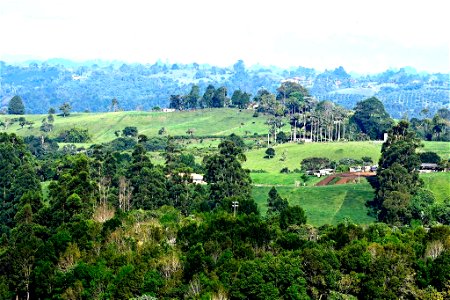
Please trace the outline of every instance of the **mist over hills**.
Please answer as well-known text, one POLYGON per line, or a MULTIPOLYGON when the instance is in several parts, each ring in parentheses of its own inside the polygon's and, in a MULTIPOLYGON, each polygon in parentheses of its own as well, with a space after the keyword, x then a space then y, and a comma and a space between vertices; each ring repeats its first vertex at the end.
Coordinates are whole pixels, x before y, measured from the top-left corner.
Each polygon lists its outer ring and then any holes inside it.
POLYGON ((0 61, 0 109, 5 109, 10 98, 16 94, 21 96, 25 104, 27 113, 46 113, 50 107, 58 108, 63 102, 69 102, 75 111, 89 111, 94 112, 109 111, 112 98, 118 99, 120 108, 124 110, 148 110, 155 106, 168 107, 170 95, 187 94, 193 84, 198 84, 202 93, 209 84, 227 87, 229 98, 234 90, 238 89, 255 95, 259 89, 264 88, 273 93, 283 80, 295 81, 307 88, 313 96, 319 100, 330 100, 350 109, 359 101, 375 95, 383 102, 388 112, 395 118, 408 117, 419 117, 422 110, 428 108, 430 116, 441 107, 450 107, 450 86, 449 74, 418 72, 409 66, 398 70, 387 70, 383 73, 358 75, 347 73, 342 66, 332 70, 319 71, 312 68, 298 67, 285 68, 258 66, 246 67, 242 60, 229 67, 221 67, 205 64, 175 64, 159 61, 153 64, 128 64, 118 61, 106 61, 100 60, 77 62, 64 59, 52 59, 45 61, 31 61, 20 64, 12 64, 0 61))

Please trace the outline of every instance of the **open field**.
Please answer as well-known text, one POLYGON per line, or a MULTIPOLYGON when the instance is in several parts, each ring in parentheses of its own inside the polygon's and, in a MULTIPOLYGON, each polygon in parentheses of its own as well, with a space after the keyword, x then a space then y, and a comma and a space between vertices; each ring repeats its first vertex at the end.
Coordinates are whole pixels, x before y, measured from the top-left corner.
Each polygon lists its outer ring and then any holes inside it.
MULTIPOLYGON (((267 132, 266 118, 262 114, 257 118, 252 117, 254 111, 250 110, 224 109, 213 109, 211 110, 203 110, 176 112, 169 113, 159 112, 145 112, 135 111, 100 113, 78 113, 72 114, 66 118, 58 116, 55 117, 54 130, 49 136, 55 136, 61 131, 75 127, 87 129, 91 135, 93 143, 101 143, 109 141, 116 138, 114 131, 120 131, 127 126, 136 126, 140 134, 144 134, 148 136, 157 136, 160 128, 165 127, 167 134, 174 135, 186 135, 187 129, 193 129, 195 136, 218 135, 228 135, 232 133, 240 135, 253 135, 254 133, 263 134, 267 132)), ((47 115, 23 115, 27 120, 35 122, 34 126, 31 130, 27 128, 21 129, 18 123, 12 124, 6 132, 15 133, 22 136, 42 134, 39 129, 42 120, 47 115)), ((4 118, 11 118, 11 116, 5 116, 4 118)))
POLYGON ((436 201, 442 203, 446 199, 450 199, 450 172, 435 172, 433 173, 421 174, 420 177, 424 182, 424 188, 428 189, 433 192, 436 198, 436 201))
MULTIPOLYGON (((314 187, 277 187, 279 194, 288 200, 290 205, 299 205, 305 209, 309 224, 320 226, 326 224, 336 224, 347 219, 358 224, 369 224, 375 221, 375 219, 367 215, 368 210, 365 205, 366 201, 373 198, 373 189, 365 180, 358 184, 334 185, 330 186, 314 187)), ((257 186, 253 188, 253 196, 262 214, 265 215, 267 210, 267 201, 268 193, 271 187, 259 187, 257 186)))
MULTIPOLYGON (((303 181, 301 177, 302 174, 298 173, 288 173, 290 174, 282 173, 250 173, 251 178, 254 185, 262 185, 262 186, 266 185, 287 186, 294 187, 296 182, 300 183, 301 186, 303 186, 303 181)), ((315 176, 308 176, 307 179, 306 186, 313 186, 318 182, 323 179, 315 176)))
POLYGON ((270 159, 264 159, 265 148, 253 150, 246 152, 247 161, 244 163, 244 167, 253 170, 264 170, 270 173, 278 173, 282 168, 286 167, 293 171, 296 168, 300 169, 300 163, 305 158, 317 156, 322 157, 326 157, 332 160, 338 160, 344 158, 351 158, 360 159, 364 156, 370 156, 375 163, 379 161, 381 147, 381 143, 377 142, 335 142, 331 143, 308 143, 302 144, 290 143, 278 145, 274 147, 276 154, 274 158, 270 159), (279 160, 284 152, 286 159, 283 161, 279 160))
MULTIPOLYGON (((308 223, 317 226, 328 224, 336 224, 346 219, 350 220, 358 224, 367 224, 375 221, 375 219, 367 215, 368 210, 364 203, 374 198, 374 192, 372 188, 365 178, 361 177, 361 183, 355 183, 337 184, 321 186, 313 186, 318 182, 324 178, 311 177, 308 186, 294 187, 295 180, 300 180, 298 174, 277 174, 274 176, 269 173, 250 173, 254 184, 253 191, 253 196, 262 214, 265 215, 267 210, 267 197, 271 186, 275 186, 282 197, 287 198, 291 205, 301 205, 305 210, 308 217, 308 223)), ((450 198, 450 173, 436 172, 437 173, 421 174, 420 176, 424 181, 424 187, 432 191, 436 198, 437 202, 442 203, 445 199, 450 198)))
POLYGON ((421 142, 423 143, 424 147, 419 149, 418 151, 420 152, 431 151, 436 153, 443 159, 450 159, 450 142, 446 142, 426 141, 421 142))

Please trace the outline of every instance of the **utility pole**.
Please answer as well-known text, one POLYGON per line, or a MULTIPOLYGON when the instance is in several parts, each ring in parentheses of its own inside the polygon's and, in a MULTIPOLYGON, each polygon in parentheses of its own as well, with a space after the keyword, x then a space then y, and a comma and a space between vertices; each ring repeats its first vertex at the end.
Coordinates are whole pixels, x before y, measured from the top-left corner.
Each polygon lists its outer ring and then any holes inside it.
POLYGON ((234 217, 236 216, 237 209, 239 205, 238 201, 232 201, 232 205, 234 217))

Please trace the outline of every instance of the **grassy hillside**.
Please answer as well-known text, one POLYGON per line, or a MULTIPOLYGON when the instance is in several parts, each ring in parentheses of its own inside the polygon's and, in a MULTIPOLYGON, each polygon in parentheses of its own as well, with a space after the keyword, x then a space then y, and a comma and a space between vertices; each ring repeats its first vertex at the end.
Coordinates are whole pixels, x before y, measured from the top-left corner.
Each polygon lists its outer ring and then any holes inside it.
POLYGON ((327 143, 283 144, 275 146, 276 156, 271 159, 264 159, 265 148, 249 151, 246 153, 247 159, 243 167, 253 170, 264 170, 270 173, 278 173, 282 168, 287 167, 292 171, 296 168, 300 168, 300 163, 304 158, 316 156, 326 157, 332 160, 338 160, 342 158, 352 158, 359 159, 364 156, 370 156, 374 162, 378 162, 381 148, 381 144, 377 142, 336 142, 334 143, 327 143), (286 158, 283 162, 280 159, 284 151, 286 158))
POLYGON ((419 152, 423 152, 428 151, 436 152, 442 159, 450 159, 450 142, 446 142, 426 141, 421 142, 423 143, 424 147, 418 149, 419 152))
POLYGON ((437 172, 435 173, 421 174, 420 177, 424 182, 424 188, 428 189, 433 192, 436 198, 436 201, 441 203, 446 199, 450 199, 450 172, 437 172))
MULTIPOLYGON (((305 209, 308 219, 308 223, 317 226, 328 224, 336 224, 347 219, 358 224, 368 224, 374 222, 375 219, 367 215, 368 210, 365 205, 366 201, 373 198, 373 189, 364 179, 364 183, 356 184, 338 185, 318 187, 301 187, 297 188, 289 187, 276 187, 281 196, 287 199, 291 205, 299 205, 305 209)), ((267 208, 267 199, 270 188, 266 186, 262 187, 253 187, 253 195, 262 214, 266 214, 267 208)))
MULTIPOLYGON (((58 116, 55 117, 54 130, 49 136, 55 136, 60 132, 75 127, 88 129, 89 133, 91 134, 93 143, 100 143, 109 141, 115 138, 115 131, 120 131, 127 126, 136 126, 139 132, 148 136, 156 136, 160 128, 165 127, 167 134, 174 135, 186 135, 187 129, 194 129, 194 135, 204 136, 207 135, 228 135, 232 133, 240 135, 253 135, 254 133, 263 134, 267 132, 267 125, 264 124, 266 119, 264 116, 253 118, 253 111, 247 110, 240 111, 235 109, 213 109, 211 110, 200 110, 168 113, 160 112, 142 112, 134 111, 107 113, 82 113, 72 114, 65 118, 58 116)), ((25 128, 21 129, 17 122, 8 128, 7 132, 11 133, 13 132, 22 136, 42 134, 39 130, 42 120, 47 115, 25 115, 25 119, 35 122, 34 128, 30 129, 25 128)), ((12 116, 6 116, 2 118, 9 118, 12 116)))

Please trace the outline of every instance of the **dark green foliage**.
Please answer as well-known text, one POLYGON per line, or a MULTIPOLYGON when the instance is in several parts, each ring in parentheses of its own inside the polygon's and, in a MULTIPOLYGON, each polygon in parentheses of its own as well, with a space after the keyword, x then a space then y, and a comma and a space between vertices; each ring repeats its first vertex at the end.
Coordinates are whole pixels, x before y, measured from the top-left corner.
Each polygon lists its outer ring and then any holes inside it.
POLYGON ((285 132, 281 131, 282 132, 278 132, 276 138, 276 142, 279 143, 285 143, 289 141, 289 136, 287 136, 285 132))
POLYGON ((53 139, 46 137, 40 138, 33 136, 28 136, 24 138, 24 141, 27 145, 29 150, 34 156, 38 158, 42 158, 47 155, 54 153, 58 150, 59 147, 57 141, 53 139))
POLYGON ((273 148, 267 148, 265 152, 266 155, 265 158, 269 158, 270 159, 274 157, 275 155, 275 149, 273 148))
POLYGON ((244 150, 245 148, 246 150, 246 146, 244 141, 240 136, 233 133, 229 135, 230 136, 224 138, 224 140, 228 140, 232 142, 238 147, 239 147, 244 150))
POLYGON ((238 147, 231 141, 224 141, 219 144, 219 153, 205 158, 203 163, 205 167, 205 171, 204 180, 207 182, 211 192, 210 197, 217 203, 227 197, 231 197, 235 196, 239 197, 250 198, 251 186, 251 179, 248 170, 243 169, 239 160, 245 159, 242 149, 238 147))
POLYGON ((128 172, 128 178, 130 179, 133 190, 132 207, 138 209, 155 209, 163 205, 168 204, 168 193, 166 185, 166 178, 160 167, 154 167, 150 160, 146 155, 146 151, 142 145, 139 144, 135 146, 132 156, 132 162, 128 172))
POLYGON ((89 141, 90 141, 90 137, 89 133, 87 129, 75 128, 71 128, 71 129, 61 132, 56 139, 58 142, 71 143, 85 143, 89 141))
POLYGON ((231 100, 232 105, 241 109, 243 109, 247 108, 248 104, 250 103, 250 99, 251 95, 249 93, 243 92, 240 90, 235 90, 232 95, 231 100))
POLYGON ((8 114, 18 115, 22 115, 25 114, 25 107, 23 103, 22 99, 20 96, 16 95, 9 101, 8 108, 8 114))
POLYGON ((354 114, 349 121, 356 124, 361 131, 369 136, 373 140, 377 140, 383 139, 383 135, 390 129, 393 124, 393 120, 390 118, 389 114, 385 111, 383 103, 376 98, 372 97, 357 103, 354 114))
POLYGON ((439 155, 434 152, 430 151, 426 151, 428 152, 423 152, 419 154, 419 158, 421 163, 432 163, 439 164, 441 161, 441 159, 439 155))
POLYGON ((232 285, 230 290, 232 299, 276 299, 284 295, 289 299, 310 299, 306 290, 306 279, 305 281, 301 260, 298 258, 284 256, 276 257, 268 255, 264 257, 243 262, 238 271, 237 276, 232 285))
POLYGON ((189 94, 184 97, 185 103, 186 108, 193 109, 197 108, 198 104, 199 106, 200 94, 200 89, 198 85, 193 85, 190 90, 189 94))
POLYGON ((278 192, 275 187, 272 187, 268 194, 267 204, 268 208, 267 212, 268 214, 269 215, 273 213, 279 213, 288 207, 288 202, 287 200, 282 198, 278 193, 278 192))
POLYGON ((214 94, 211 100, 211 107, 216 108, 225 107, 228 103, 227 93, 227 89, 224 87, 220 87, 214 91, 214 94))
POLYGON ((309 97, 309 93, 306 88, 297 83, 289 81, 285 81, 287 82, 283 82, 279 88, 277 88, 277 100, 281 100, 286 101, 286 99, 290 98, 294 98, 298 100, 299 101, 303 101, 304 97, 309 97))
POLYGON ((307 220, 304 210, 300 206, 296 205, 294 206, 288 206, 281 210, 280 215, 280 226, 283 230, 284 229, 292 225, 298 225, 305 224, 307 220))
POLYGON ((214 86, 210 84, 211 85, 208 85, 200 101, 200 108, 205 108, 212 107, 212 100, 216 91, 215 87, 214 86))
POLYGON ((59 111, 60 110, 63 117, 69 116, 72 109, 71 105, 67 102, 65 102, 59 107, 59 111))
POLYGON ((123 136, 128 137, 137 137, 138 135, 138 131, 137 127, 131 126, 126 126, 122 131, 123 136))
POLYGON ((171 94, 170 99, 169 107, 174 109, 181 110, 184 108, 183 97, 180 95, 172 95, 171 94))
POLYGON ((432 192, 428 190, 423 189, 419 189, 411 199, 408 209, 411 215, 411 218, 415 220, 420 220, 424 224, 429 224, 433 219, 433 205, 435 202, 435 198, 432 192))
POLYGON ((443 203, 437 204, 431 208, 433 218, 438 222, 442 224, 450 225, 450 199, 447 198, 443 203))
POLYGON ((37 193, 41 192, 40 184, 36 174, 36 168, 30 153, 22 139, 13 134, 9 135, 5 133, 0 133, 0 220, 1 232, 5 232, 14 225, 14 216, 20 207, 19 202, 23 195, 28 192, 37 193))
POLYGON ((121 151, 130 150, 134 148, 137 143, 135 139, 127 137, 119 137, 104 145, 106 147, 112 151, 121 151))
POLYGON ((187 169, 191 170, 195 173, 203 173, 204 170, 202 165, 199 164, 195 162, 195 158, 193 154, 188 154, 180 153, 179 155, 175 156, 173 164, 174 164, 174 168, 179 169, 187 169))
POLYGON ((51 210, 51 215, 48 216, 49 225, 55 227, 66 222, 77 221, 84 218, 88 218, 92 215, 92 211, 94 198, 93 199, 95 185, 91 178, 89 166, 91 161, 84 155, 71 156, 66 158, 61 167, 61 173, 57 181, 53 181, 49 186, 49 190, 51 210))
POLYGON ((420 163, 419 157, 416 153, 416 149, 420 146, 420 142, 414 137, 414 133, 409 131, 407 122, 401 121, 398 125, 394 126, 389 132, 388 140, 382 145, 382 154, 379 163, 379 167, 377 174, 376 196, 372 204, 377 213, 379 219, 391 223, 407 223, 411 217, 410 203, 413 195, 415 195, 417 190, 422 184, 418 176, 418 171, 420 163))
POLYGON ((327 158, 323 157, 312 157, 310 158, 306 158, 302 160, 301 165, 301 169, 304 171, 311 171, 315 172, 321 169, 325 168, 329 168, 333 167, 333 163, 327 158))

